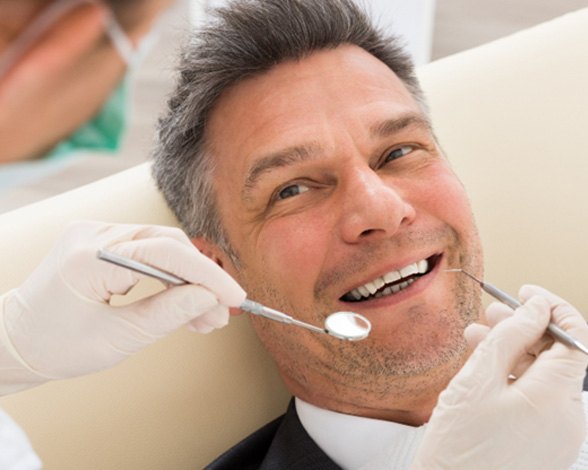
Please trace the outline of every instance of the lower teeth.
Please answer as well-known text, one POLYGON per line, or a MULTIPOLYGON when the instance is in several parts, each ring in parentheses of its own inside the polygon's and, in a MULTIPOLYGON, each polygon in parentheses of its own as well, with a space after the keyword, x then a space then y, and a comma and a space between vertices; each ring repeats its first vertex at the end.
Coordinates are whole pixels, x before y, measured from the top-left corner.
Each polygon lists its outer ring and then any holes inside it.
POLYGON ((407 280, 400 283, 391 285, 380 291, 376 292, 373 296, 373 298, 378 298, 384 296, 391 295, 403 290, 415 281, 417 279, 411 278, 407 279, 407 280))

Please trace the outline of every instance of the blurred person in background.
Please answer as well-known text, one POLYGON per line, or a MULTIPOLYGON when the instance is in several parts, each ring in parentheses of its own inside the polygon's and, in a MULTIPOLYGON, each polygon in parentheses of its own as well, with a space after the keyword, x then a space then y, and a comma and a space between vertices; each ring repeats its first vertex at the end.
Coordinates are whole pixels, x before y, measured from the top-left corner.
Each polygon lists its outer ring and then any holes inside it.
POLYGON ((0 163, 5 163, 45 158, 60 158, 83 150, 106 151, 117 151, 125 127, 127 100, 127 74, 136 64, 151 41, 153 26, 159 16, 172 4, 173 0, 0 0, 0 143, 0 163))

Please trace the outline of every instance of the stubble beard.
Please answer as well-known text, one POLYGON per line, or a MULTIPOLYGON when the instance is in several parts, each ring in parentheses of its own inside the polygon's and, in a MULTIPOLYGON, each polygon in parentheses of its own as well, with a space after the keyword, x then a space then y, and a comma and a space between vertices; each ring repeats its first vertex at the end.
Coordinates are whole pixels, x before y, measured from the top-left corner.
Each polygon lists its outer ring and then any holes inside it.
MULTIPOLYGON (((409 397, 414 402, 436 396, 461 367, 467 356, 468 350, 463 334, 464 327, 477 319, 481 305, 479 288, 465 277, 455 280, 452 305, 441 307, 433 315, 428 307, 415 306, 406 313, 415 323, 408 337, 404 338, 402 347, 373 341, 345 342, 323 335, 302 331, 295 327, 281 324, 262 318, 252 318, 257 333, 266 348, 274 358, 287 382, 296 384, 302 389, 314 390, 317 382, 330 384, 332 394, 339 394, 348 402, 364 403, 371 402, 375 408, 389 402, 391 397, 409 397), (431 332, 436 330, 444 332, 443 338, 432 338, 431 332)), ((330 312, 327 307, 301 313, 266 276, 258 275, 251 276, 245 265, 241 262, 238 279, 251 298, 302 319, 319 324, 330 312)), ((481 253, 476 241, 467 253, 459 255, 459 266, 476 273, 481 272, 481 253)))

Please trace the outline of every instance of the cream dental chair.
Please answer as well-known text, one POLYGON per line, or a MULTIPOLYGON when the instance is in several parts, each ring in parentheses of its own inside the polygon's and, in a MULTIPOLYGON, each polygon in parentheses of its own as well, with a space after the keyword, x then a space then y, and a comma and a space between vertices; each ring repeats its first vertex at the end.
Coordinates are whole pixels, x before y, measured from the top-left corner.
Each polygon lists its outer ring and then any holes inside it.
MULTIPOLYGON (((470 193, 486 251, 487 279, 514 293, 520 284, 531 281, 547 286, 588 313, 588 303, 583 270, 588 264, 588 140, 588 10, 583 10, 507 38, 433 63, 419 71, 430 102, 437 135, 470 193)), ((225 329, 203 337, 181 330, 112 370, 81 378, 46 385, 0 400, 0 405, 25 429, 47 470, 80 469, 198 469, 238 440, 283 411, 288 397, 272 363, 255 338, 245 317, 238 317, 225 329)), ((146 164, 107 179, 0 217, 0 290, 6 290, 19 284, 32 270, 68 221, 79 218, 131 223, 176 224, 152 184, 146 164)))

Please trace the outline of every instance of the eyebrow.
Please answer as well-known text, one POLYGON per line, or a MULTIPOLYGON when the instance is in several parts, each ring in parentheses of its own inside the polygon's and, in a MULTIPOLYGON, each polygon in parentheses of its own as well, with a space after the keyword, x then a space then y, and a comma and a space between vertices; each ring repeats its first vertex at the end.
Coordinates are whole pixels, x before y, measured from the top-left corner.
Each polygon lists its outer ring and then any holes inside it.
POLYGON ((407 128, 412 126, 424 128, 428 130, 432 130, 430 123, 424 116, 413 113, 404 115, 379 122, 371 126, 369 130, 372 137, 380 137, 378 138, 388 137, 397 133, 407 128))
POLYGON ((247 172, 243 189, 243 194, 245 195, 252 190, 262 175, 271 171, 277 168, 289 166, 301 162, 313 159, 316 155, 322 151, 322 147, 315 142, 305 144, 297 145, 280 150, 257 159, 251 168, 247 172))
MULTIPOLYGON (((252 167, 248 171, 245 180, 242 192, 243 197, 247 197, 248 193, 252 190, 263 175, 277 168, 289 166, 298 163, 311 160, 323 151, 319 142, 311 142, 305 144, 297 145, 290 147, 271 153, 256 160, 252 167)), ((429 122, 424 116, 414 113, 411 113, 384 120, 370 126, 369 130, 372 137, 377 138, 386 138, 412 126, 420 127, 430 130, 431 126, 429 122)))

